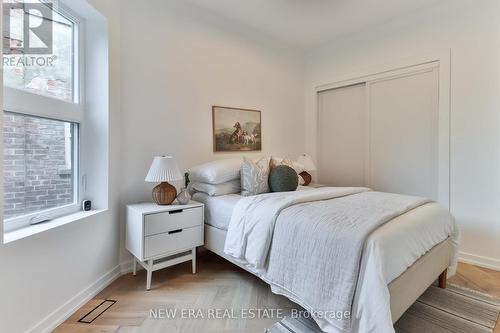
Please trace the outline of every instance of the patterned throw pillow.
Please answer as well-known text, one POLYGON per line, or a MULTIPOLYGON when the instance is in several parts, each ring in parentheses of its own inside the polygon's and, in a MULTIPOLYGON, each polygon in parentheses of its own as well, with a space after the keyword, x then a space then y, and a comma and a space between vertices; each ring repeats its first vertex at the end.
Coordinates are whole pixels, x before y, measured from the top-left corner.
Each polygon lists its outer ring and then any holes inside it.
POLYGON ((273 156, 272 158, 271 156, 271 161, 270 163, 271 169, 281 165, 285 165, 293 168, 293 161, 287 157, 283 158, 273 156))
POLYGON ((288 157, 282 158, 273 156, 271 159, 271 163, 270 164, 272 169, 278 166, 283 165, 289 166, 295 170, 297 174, 299 174, 305 170, 303 165, 297 162, 293 161, 289 158, 288 157))
POLYGON ((264 157, 259 160, 255 162, 246 158, 244 158, 241 168, 240 175, 241 173, 241 189, 242 187, 241 196, 248 196, 260 194, 269 192, 268 180, 270 169, 270 157, 264 157))

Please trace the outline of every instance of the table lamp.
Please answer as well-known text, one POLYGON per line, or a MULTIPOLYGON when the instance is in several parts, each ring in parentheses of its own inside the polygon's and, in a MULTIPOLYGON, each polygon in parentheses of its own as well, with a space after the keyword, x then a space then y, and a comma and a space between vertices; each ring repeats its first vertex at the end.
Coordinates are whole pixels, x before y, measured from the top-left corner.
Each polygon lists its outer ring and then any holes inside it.
POLYGON ((147 182, 161 183, 152 189, 152 195, 153 201, 159 205, 170 205, 175 199, 177 195, 177 192, 175 187, 168 182, 171 182, 181 180, 183 177, 173 157, 171 156, 155 156, 145 180, 147 182))
POLYGON ((303 154, 298 157, 297 162, 298 163, 303 165, 306 172, 302 172, 300 175, 304 180, 305 181, 304 185, 308 185, 310 184, 312 180, 312 175, 308 172, 316 171, 317 169, 313 161, 311 156, 306 154, 303 154))

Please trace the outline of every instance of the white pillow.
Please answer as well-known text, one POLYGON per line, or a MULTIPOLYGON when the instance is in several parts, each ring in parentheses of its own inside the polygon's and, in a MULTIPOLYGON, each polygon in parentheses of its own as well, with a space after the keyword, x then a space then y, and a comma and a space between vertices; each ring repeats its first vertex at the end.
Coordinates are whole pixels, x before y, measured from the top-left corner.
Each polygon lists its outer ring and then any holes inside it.
POLYGON ((191 183, 191 187, 198 192, 203 192, 211 196, 219 196, 223 195, 240 193, 241 189, 241 184, 240 179, 236 179, 231 181, 215 185, 206 183, 195 182, 191 183))
POLYGON ((268 180, 270 169, 270 157, 264 157, 259 160, 255 162, 246 158, 245 157, 241 166, 241 196, 248 196, 260 194, 269 192, 268 180))
POLYGON ((240 178, 240 172, 242 161, 241 157, 236 159, 226 159, 218 160, 200 165, 194 167, 189 170, 189 177, 192 182, 206 183, 215 185, 220 184, 240 178))
POLYGON ((284 165, 292 167, 296 172, 298 174, 299 174, 305 171, 305 169, 303 165, 297 162, 293 161, 289 158, 288 157, 282 158, 273 156, 271 160, 271 168, 273 168, 280 165, 284 165))

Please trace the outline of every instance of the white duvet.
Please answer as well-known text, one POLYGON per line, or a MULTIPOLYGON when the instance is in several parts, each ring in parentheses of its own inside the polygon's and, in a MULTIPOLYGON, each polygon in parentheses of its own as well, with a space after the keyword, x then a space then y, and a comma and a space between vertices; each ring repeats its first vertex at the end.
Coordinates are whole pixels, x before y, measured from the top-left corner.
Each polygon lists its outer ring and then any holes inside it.
MULTIPOLYGON (((397 263, 398 269, 392 269, 388 275, 381 251, 386 248, 373 241, 370 234, 376 234, 388 222, 407 212, 417 212, 419 207, 428 203, 427 199, 374 192, 364 188, 321 188, 316 190, 284 193, 274 193, 245 198, 239 201, 234 210, 225 244, 225 252, 246 266, 271 285, 274 292, 285 295, 310 311, 319 314, 314 318, 325 332, 393 332, 389 305, 388 280, 400 274, 423 254, 437 244, 450 236, 458 243, 458 233, 452 218, 444 209, 438 210, 441 215, 431 226, 426 226, 429 230, 429 236, 418 240, 413 244, 401 244, 401 254, 393 257, 402 259, 397 263), (325 317, 324 313, 335 313, 350 311, 353 318, 340 318, 325 317)), ((417 227, 420 216, 416 214, 413 222, 408 225, 409 229, 417 227)))

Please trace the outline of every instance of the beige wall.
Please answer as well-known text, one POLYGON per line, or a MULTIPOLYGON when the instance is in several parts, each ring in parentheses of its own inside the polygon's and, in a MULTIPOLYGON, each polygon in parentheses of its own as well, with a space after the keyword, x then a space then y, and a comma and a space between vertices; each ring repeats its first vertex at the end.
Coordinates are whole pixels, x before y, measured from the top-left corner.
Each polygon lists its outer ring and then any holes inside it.
MULTIPOLYGON (((152 0, 145 6, 137 6, 137 2, 124 2, 122 9, 122 118, 122 213, 125 204, 150 199, 150 191, 154 184, 145 183, 144 178, 154 155, 167 154, 175 156, 181 170, 215 159, 243 155, 236 153, 213 153, 211 105, 220 105, 262 110, 263 151, 259 153, 247 153, 248 157, 269 154, 289 155, 295 159, 303 150, 303 59, 295 50, 284 47, 223 20, 212 16, 203 10, 195 10, 180 3, 152 0)), ((128 260, 128 254, 123 251, 123 260, 128 260)))
POLYGON ((500 93, 500 2, 493 0, 475 1, 469 0, 443 1, 437 8, 389 22, 378 27, 330 43, 307 53, 307 107, 305 116, 306 128, 305 136, 308 151, 315 152, 315 125, 313 121, 316 111, 310 107, 314 85, 364 70, 388 65, 426 53, 451 49, 451 209, 459 224, 462 232, 461 258, 500 269, 500 93))

